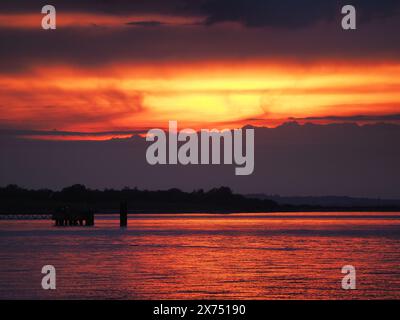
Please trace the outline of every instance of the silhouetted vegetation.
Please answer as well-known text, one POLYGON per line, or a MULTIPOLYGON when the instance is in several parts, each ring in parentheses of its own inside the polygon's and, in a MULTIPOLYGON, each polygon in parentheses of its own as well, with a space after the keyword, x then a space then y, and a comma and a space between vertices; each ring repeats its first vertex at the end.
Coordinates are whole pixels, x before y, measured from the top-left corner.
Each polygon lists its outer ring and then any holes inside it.
POLYGON ((33 190, 24 189, 16 185, 10 185, 6 187, 0 188, 0 214, 44 214, 51 213, 63 206, 93 210, 98 213, 119 213, 120 203, 127 203, 129 212, 146 213, 186 213, 202 212, 206 213, 263 212, 296 212, 337 211, 400 211, 400 206, 361 206, 347 207, 331 205, 330 206, 310 205, 305 204, 299 205, 280 204, 269 199, 260 199, 234 194, 230 188, 226 187, 215 188, 208 191, 198 190, 191 192, 184 192, 178 189, 172 189, 161 191, 140 190, 136 188, 125 188, 121 190, 108 189, 102 190, 92 190, 83 185, 78 184, 65 188, 60 191, 55 191, 47 189, 33 190))
POLYGON ((109 189, 101 190, 94 190, 87 188, 83 185, 78 184, 63 189, 60 191, 54 191, 46 189, 38 190, 28 190, 14 185, 10 185, 4 188, 0 188, 0 212, 4 213, 18 211, 23 211, 32 212, 36 210, 42 210, 51 211, 61 206, 70 205, 89 207, 94 208, 98 212, 119 212, 119 207, 121 202, 128 202, 129 211, 144 212, 243 212, 249 211, 254 212, 269 211, 273 211, 277 209, 277 205, 274 201, 257 199, 250 199, 238 194, 234 194, 230 188, 225 187, 215 188, 208 191, 198 190, 191 192, 184 192, 178 189, 171 189, 163 191, 152 191, 127 188, 120 190, 109 189))

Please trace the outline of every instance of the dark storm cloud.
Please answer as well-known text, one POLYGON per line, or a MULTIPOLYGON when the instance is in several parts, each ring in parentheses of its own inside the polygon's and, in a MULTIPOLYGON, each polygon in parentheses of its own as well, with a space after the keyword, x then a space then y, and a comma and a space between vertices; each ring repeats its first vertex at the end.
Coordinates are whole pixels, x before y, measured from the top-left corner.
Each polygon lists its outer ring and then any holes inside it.
POLYGON ((321 120, 338 121, 350 121, 354 122, 363 121, 374 121, 378 122, 383 121, 400 121, 400 114, 389 114, 387 115, 364 115, 342 116, 333 116, 335 115, 329 116, 316 117, 296 118, 289 118, 289 120, 313 121, 317 120, 317 121, 321 120))
MULTIPOLYGON (((32 66, 49 66, 57 64, 68 64, 80 67, 97 67, 105 64, 154 62, 226 60, 268 58, 309 60, 322 59, 391 59, 398 60, 400 56, 400 36, 396 31, 400 29, 400 20, 396 15, 382 23, 377 17, 389 17, 398 12, 400 1, 352 0, 367 23, 360 23, 356 31, 344 32, 340 26, 340 16, 336 18, 338 1, 329 0, 319 1, 304 0, 300 1, 278 0, 209 0, 189 1, 185 0, 89 1, 74 1, 58 0, 51 2, 58 7, 58 15, 64 7, 68 11, 116 14, 142 13, 193 16, 199 17, 204 21, 203 25, 188 24, 179 26, 154 19, 132 22, 121 19, 121 27, 117 28, 88 25, 84 27, 59 27, 53 31, 45 31, 40 28, 0 28, 0 71, 4 73, 8 72, 25 71, 32 66), (249 28, 233 28, 217 24, 226 21, 238 21, 249 28), (332 24, 310 26, 318 21, 334 19, 332 24), (254 28, 268 26, 281 28, 254 28), (294 28, 298 26, 309 28, 294 28)), ((0 1, 0 13, 25 11, 41 13, 38 7, 48 1, 4 1, 0 1)))
POLYGON ((256 137, 255 154, 255 171, 253 175, 240 177, 235 176, 231 166, 151 166, 146 161, 146 148, 150 145, 140 138, 132 139, 94 142, 48 141, 26 140, 0 136, 0 145, 2 152, 0 159, 0 185, 16 184, 30 188, 51 188, 56 189, 79 182, 93 188, 122 188, 126 186, 155 190, 160 189, 178 188, 189 191, 200 188, 207 189, 223 184, 241 193, 258 193, 305 196, 310 195, 318 196, 327 195, 391 198, 400 198, 400 126, 387 124, 360 126, 352 124, 309 125, 288 124, 275 128, 257 128, 255 133, 256 137))
POLYGON ((186 0, 81 0, 77 1, 69 0, 54 0, 50 1, 44 0, 21 0, 17 1, 13 0, 2 0, 0 3, 0 12, 40 12, 41 7, 48 4, 54 5, 61 12, 74 12, 97 13, 105 13, 115 15, 122 15, 136 13, 147 13, 174 14, 184 11, 189 12, 191 9, 186 0))
MULTIPOLYGON (((340 8, 347 4, 352 4, 357 8, 359 16, 365 21, 377 18, 389 17, 399 13, 400 4, 399 0, 354 0, 350 1, 340 0, 325 0, 321 1, 309 0, 190 0, 105 0, 98 1, 92 0, 71 1, 67 0, 54 0, 50 2, 61 12, 66 11, 70 12, 103 13, 115 15, 122 15, 139 13, 177 15, 192 15, 204 17, 204 23, 210 25, 222 22, 238 22, 247 27, 282 27, 293 28, 309 26, 322 21, 330 21, 340 14, 340 8)), ((1 0, 0 5, 0 12, 40 12, 40 7, 48 3, 48 1, 36 0, 1 0)))
POLYGON ((310 26, 321 21, 332 21, 341 13, 341 9, 344 5, 351 4, 355 6, 361 19, 364 21, 392 16, 399 13, 400 3, 398 0, 354 0, 350 1, 336 0, 325 0, 321 1, 309 0, 294 1, 292 0, 210 0, 205 2, 201 8, 206 16, 206 24, 210 25, 221 22, 239 22, 248 27, 277 27, 294 28, 310 26))
POLYGON ((210 25, 222 22, 239 22, 248 27, 301 27, 311 25, 321 20, 332 20, 336 14, 337 1, 321 1, 305 0, 301 1, 281 0, 228 0, 210 0, 202 7, 207 16, 205 23, 210 25))
POLYGON ((0 49, 0 71, 5 72, 25 71, 32 66, 48 66, 64 64, 90 68, 110 64, 133 64, 176 61, 180 62, 249 59, 291 59, 311 61, 322 59, 363 59, 380 60, 391 59, 398 60, 400 56, 400 47, 399 34, 392 30, 400 30, 400 18, 382 26, 378 23, 372 23, 354 32, 345 32, 335 25, 318 28, 274 31, 258 28, 233 30, 225 27, 215 27, 211 30, 203 26, 169 26, 145 28, 126 26, 119 28, 88 27, 84 28, 60 28, 54 31, 45 31, 41 29, 0 29, 0 38, 2 42, 0 49))

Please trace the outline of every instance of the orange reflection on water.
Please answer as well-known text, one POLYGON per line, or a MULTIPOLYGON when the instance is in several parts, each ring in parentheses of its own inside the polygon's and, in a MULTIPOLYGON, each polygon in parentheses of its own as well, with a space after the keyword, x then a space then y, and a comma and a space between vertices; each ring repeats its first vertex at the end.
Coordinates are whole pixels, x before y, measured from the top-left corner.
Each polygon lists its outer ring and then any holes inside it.
MULTIPOLYGON (((2 246, 0 260, 8 259, 20 268, 35 269, 49 260, 56 266, 58 278, 57 295, 61 298, 177 299, 348 299, 371 298, 400 298, 399 250, 400 238, 400 215, 395 213, 297 213, 290 214, 196 215, 137 215, 129 217, 129 227, 125 230, 119 229, 117 216, 96 218, 96 227, 92 229, 80 228, 65 228, 57 229, 49 225, 49 221, 36 222, 36 228, 29 227, 12 238, 18 247, 12 253, 2 246), (349 263, 357 268, 357 290, 345 291, 341 289, 341 267, 349 263)), ((33 282, 29 273, 18 273, 18 277, 0 267, 0 279, 8 278, 16 296, 23 295, 46 298, 48 293, 31 286, 33 282)), ((0 229, 21 228, 21 224, 7 227, 1 221, 0 229)))

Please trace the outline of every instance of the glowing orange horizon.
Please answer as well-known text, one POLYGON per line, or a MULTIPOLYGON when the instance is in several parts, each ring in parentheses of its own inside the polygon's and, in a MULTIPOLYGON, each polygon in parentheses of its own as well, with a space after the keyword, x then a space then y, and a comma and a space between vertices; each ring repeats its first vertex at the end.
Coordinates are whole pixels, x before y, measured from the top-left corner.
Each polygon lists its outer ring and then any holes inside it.
POLYGON ((205 63, 174 63, 135 65, 115 65, 92 69, 79 69, 69 66, 57 66, 33 69, 23 74, 0 74, 1 124, 6 127, 45 130, 81 131, 86 132, 128 130, 153 127, 166 127, 169 120, 177 120, 180 126, 197 129, 215 127, 220 129, 238 127, 248 124, 279 124, 291 117, 299 118, 331 116, 378 115, 398 113, 400 104, 400 64, 390 61, 376 65, 368 63, 357 64, 333 61, 323 61, 308 65, 275 61, 215 62, 205 63))

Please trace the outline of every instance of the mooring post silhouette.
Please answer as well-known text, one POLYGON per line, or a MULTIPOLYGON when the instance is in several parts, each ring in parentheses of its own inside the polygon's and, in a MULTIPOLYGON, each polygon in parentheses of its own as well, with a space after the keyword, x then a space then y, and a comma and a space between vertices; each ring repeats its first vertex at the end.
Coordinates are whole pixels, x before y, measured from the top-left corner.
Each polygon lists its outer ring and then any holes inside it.
POLYGON ((55 222, 55 226, 94 226, 94 209, 88 209, 70 208, 68 205, 63 207, 59 208, 53 213, 52 218, 55 222))
POLYGON ((120 203, 120 227, 127 227, 127 203, 128 202, 124 201, 120 203))

